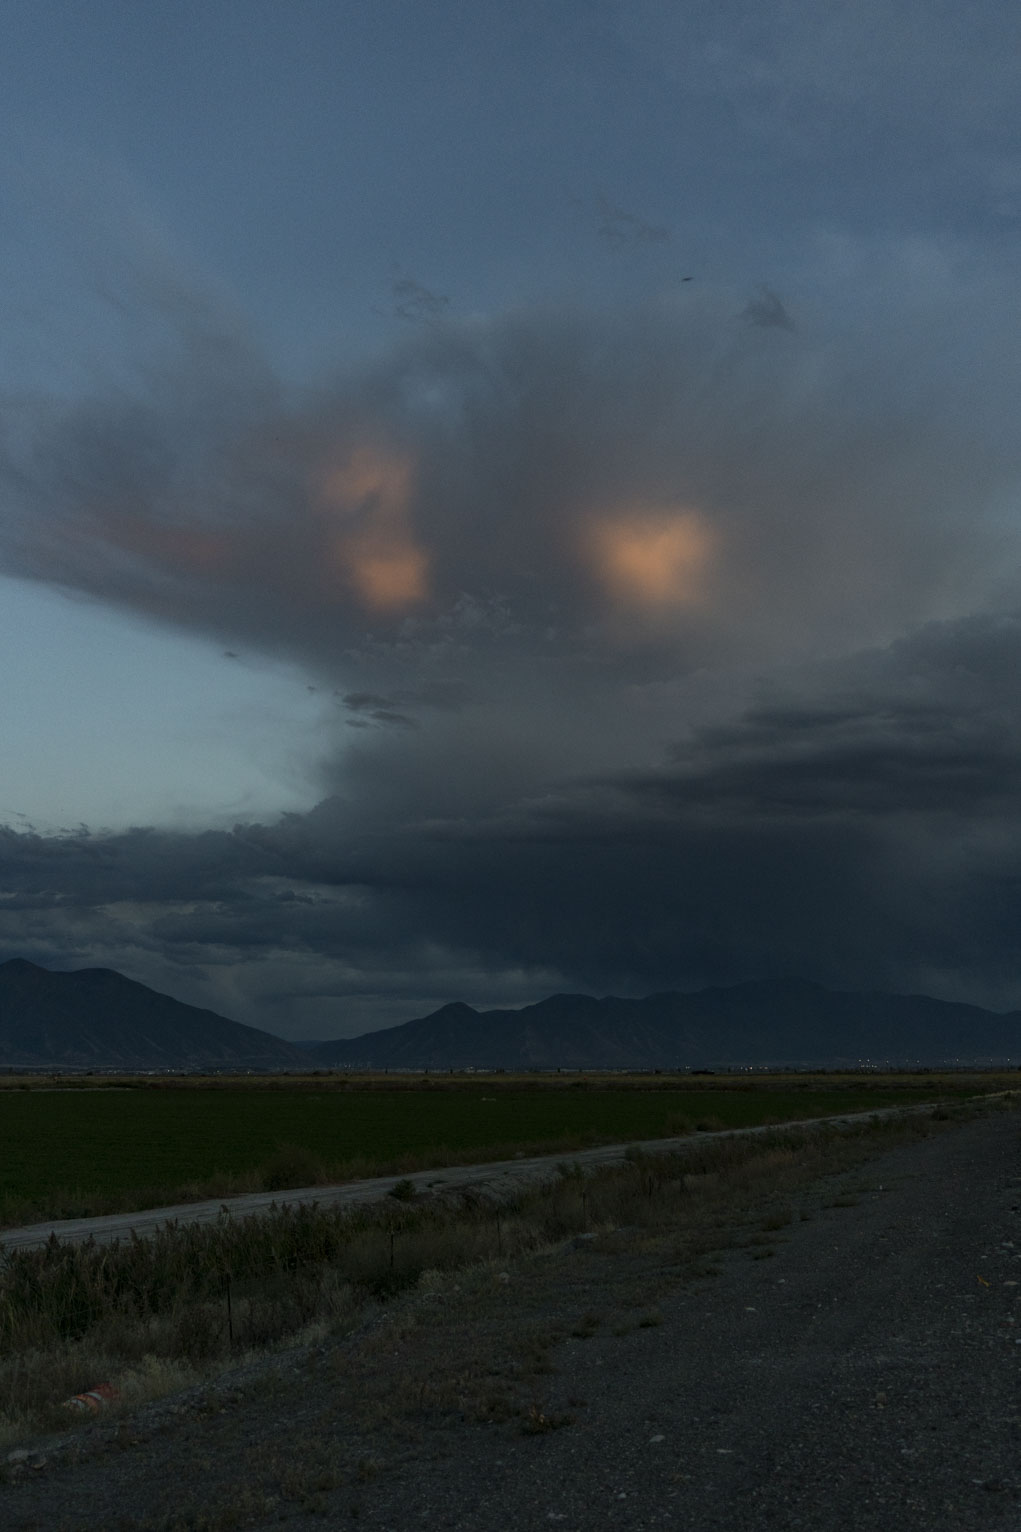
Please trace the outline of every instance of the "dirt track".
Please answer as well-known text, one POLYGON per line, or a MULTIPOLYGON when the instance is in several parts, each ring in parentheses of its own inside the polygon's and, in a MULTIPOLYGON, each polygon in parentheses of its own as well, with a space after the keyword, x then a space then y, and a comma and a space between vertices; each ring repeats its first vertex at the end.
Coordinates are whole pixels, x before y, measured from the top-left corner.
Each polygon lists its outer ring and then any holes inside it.
POLYGON ((894 1149, 798 1196, 799 1220, 724 1251, 716 1274, 682 1279, 638 1243, 578 1244, 519 1269, 439 1286, 340 1346, 281 1361, 273 1379, 187 1401, 179 1414, 155 1411, 134 1426, 94 1432, 95 1456, 54 1462, 0 1490, 0 1521, 11 1530, 157 1525, 163 1512, 181 1513, 180 1527, 268 1527, 447 1528, 462 1532, 673 1528, 715 1532, 803 1527, 825 1532, 929 1532, 945 1528, 1016 1532, 1021 1504, 1021 1302, 1021 1160, 1018 1117, 988 1117, 894 1149), (538 1365, 515 1372, 512 1386, 532 1391, 534 1433, 522 1434, 520 1417, 483 1419, 474 1407, 480 1371, 493 1376, 509 1331, 529 1337, 538 1365), (446 1369, 452 1388, 408 1400, 377 1392, 380 1376, 439 1379, 446 1369))

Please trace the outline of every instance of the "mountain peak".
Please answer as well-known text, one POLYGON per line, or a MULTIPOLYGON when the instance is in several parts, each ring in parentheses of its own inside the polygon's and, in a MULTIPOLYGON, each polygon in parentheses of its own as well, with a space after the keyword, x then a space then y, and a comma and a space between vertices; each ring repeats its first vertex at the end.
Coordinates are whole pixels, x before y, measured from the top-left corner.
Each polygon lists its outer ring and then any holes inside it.
POLYGON ((433 1020, 440 1018, 447 1019, 474 1017, 479 1016, 479 1012, 465 1002, 453 1001, 445 1004, 436 1011, 432 1013, 428 1019, 433 1020))
POLYGON ((918 1067, 968 1061, 1002 1064, 1021 1062, 1021 1012, 1007 1017, 920 997, 834 992, 813 981, 782 974, 726 987, 713 987, 691 993, 667 992, 647 999, 558 994, 517 1010, 479 1011, 455 1001, 428 1016, 360 1037, 319 1044, 314 1053, 325 1063, 336 1066, 421 1068, 604 1069, 679 1069, 756 1065, 780 1067, 858 1067, 879 1062, 918 1067))
POLYGON ((203 1009, 192 1007, 105 967, 55 972, 19 957, 0 964, 0 1063, 3 1067, 116 1069, 301 1068, 306 1061, 301 1051, 281 1039, 203 1009))

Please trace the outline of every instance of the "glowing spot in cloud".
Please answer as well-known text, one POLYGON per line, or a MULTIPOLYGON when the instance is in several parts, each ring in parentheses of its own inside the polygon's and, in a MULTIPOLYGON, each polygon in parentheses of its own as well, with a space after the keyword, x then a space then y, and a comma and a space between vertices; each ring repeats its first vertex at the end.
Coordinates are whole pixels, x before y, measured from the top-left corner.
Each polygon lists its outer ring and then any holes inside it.
POLYGON ((702 518, 691 510, 657 510, 632 512, 600 519, 591 530, 591 550, 601 579, 617 601, 659 609, 692 602, 703 593, 703 578, 712 548, 712 537, 702 518))
POLYGON ((370 446, 357 447, 342 465, 332 467, 320 478, 317 496, 318 508, 332 522, 341 521, 340 531, 331 528, 327 536, 330 567, 339 572, 365 606, 377 611, 390 612, 423 600, 429 593, 429 558, 416 542, 410 528, 414 465, 407 456, 370 446))
POLYGON ((410 543, 394 545, 348 549, 349 573, 359 593, 368 605, 379 610, 391 610, 422 600, 428 593, 428 559, 424 552, 410 543))

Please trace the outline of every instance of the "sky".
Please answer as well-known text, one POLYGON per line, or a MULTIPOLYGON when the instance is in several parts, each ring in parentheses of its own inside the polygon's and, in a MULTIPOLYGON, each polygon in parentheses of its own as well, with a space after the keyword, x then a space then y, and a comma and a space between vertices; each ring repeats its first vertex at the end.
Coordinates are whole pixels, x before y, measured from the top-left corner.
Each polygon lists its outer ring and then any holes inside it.
POLYGON ((460 999, 481 1007, 523 1005, 558 990, 635 995, 782 975, 1021 1008, 1021 363, 1017 266, 1021 229, 1021 12, 1006 0, 790 0, 769 7, 743 0, 172 0, 3 0, 0 120, 0 954, 63 969, 106 965, 179 998, 294 1039, 354 1036, 460 999))

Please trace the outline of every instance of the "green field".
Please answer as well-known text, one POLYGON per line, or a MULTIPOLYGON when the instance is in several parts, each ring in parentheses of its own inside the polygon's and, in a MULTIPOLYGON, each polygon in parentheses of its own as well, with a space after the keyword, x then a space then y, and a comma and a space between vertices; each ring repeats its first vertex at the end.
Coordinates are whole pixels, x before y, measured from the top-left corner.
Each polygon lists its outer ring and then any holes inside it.
POLYGON ((736 1127, 870 1109, 905 1101, 904 1090, 845 1087, 831 1090, 763 1088, 653 1090, 541 1088, 410 1091, 262 1090, 217 1088, 4 1091, 0 1096, 0 1223, 160 1204, 184 1197, 280 1187, 475 1158, 496 1158, 522 1147, 571 1148, 587 1144, 660 1137, 701 1128, 736 1127))

